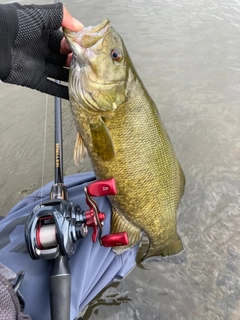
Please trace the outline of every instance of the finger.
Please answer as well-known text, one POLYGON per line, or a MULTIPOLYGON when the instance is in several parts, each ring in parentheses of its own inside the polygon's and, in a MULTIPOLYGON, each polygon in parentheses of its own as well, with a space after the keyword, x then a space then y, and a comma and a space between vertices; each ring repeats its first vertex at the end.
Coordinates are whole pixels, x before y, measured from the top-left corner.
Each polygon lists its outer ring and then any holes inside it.
POLYGON ((49 77, 58 80, 66 82, 68 82, 69 74, 69 69, 57 66, 53 64, 47 64, 47 77, 49 77))
POLYGON ((60 52, 63 54, 68 54, 72 52, 65 38, 62 38, 60 46, 60 52))
POLYGON ((68 67, 70 66, 72 59, 73 54, 72 53, 68 55, 65 66, 68 67))
POLYGON ((69 100, 69 98, 68 87, 54 82, 47 79, 45 79, 45 81, 40 84, 36 89, 37 90, 41 92, 49 94, 53 96, 69 100))
POLYGON ((46 61, 47 63, 51 63, 55 65, 61 66, 65 66, 66 64, 67 58, 68 60, 68 55, 62 55, 62 54, 51 51, 50 52, 48 56, 47 55, 46 61))
POLYGON ((71 30, 72 31, 77 32, 81 30, 84 27, 82 23, 71 16, 70 14, 64 6, 63 7, 63 14, 62 27, 65 27, 71 30))

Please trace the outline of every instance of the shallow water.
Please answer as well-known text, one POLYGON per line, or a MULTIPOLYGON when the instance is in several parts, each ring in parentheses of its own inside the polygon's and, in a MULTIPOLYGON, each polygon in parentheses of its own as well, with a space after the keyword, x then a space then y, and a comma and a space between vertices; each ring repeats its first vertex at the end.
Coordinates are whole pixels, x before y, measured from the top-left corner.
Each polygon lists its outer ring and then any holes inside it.
MULTIPOLYGON (((101 319, 129 320, 176 319, 214 319, 235 320, 240 319, 240 137, 240 110, 239 106, 240 94, 240 2, 236 0, 204 0, 193 1, 185 0, 119 0, 111 1, 83 0, 77 1, 69 0, 64 2, 71 13, 87 26, 97 24, 107 17, 124 40, 136 68, 145 86, 156 103, 169 134, 176 153, 186 176, 186 190, 178 212, 178 230, 186 251, 176 257, 160 258, 136 267, 128 277, 121 282, 103 291, 92 303, 86 317, 94 320, 101 319)), ((0 137, 1 153, 0 188, 1 194, 0 209, 3 215, 24 196, 53 178, 53 99, 42 94, 26 89, 0 83, 0 137), (44 151, 45 118, 46 120, 46 147, 44 151)), ((63 111, 64 145, 64 162, 65 174, 92 170, 88 161, 78 168, 74 166, 72 154, 75 137, 75 130, 69 111, 68 103, 64 102, 63 111)), ((23 4, 29 4, 33 1, 22 1, 23 4)), ((41 4, 41 0, 33 2, 41 4)))

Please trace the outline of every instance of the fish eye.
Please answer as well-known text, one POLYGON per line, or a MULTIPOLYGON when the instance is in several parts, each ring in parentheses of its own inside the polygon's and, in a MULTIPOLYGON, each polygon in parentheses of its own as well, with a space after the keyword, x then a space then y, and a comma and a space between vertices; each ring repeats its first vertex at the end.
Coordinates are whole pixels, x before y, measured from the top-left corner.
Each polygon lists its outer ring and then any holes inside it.
POLYGON ((119 49, 116 49, 116 48, 111 51, 111 56, 113 60, 118 61, 118 62, 122 60, 122 54, 119 49))

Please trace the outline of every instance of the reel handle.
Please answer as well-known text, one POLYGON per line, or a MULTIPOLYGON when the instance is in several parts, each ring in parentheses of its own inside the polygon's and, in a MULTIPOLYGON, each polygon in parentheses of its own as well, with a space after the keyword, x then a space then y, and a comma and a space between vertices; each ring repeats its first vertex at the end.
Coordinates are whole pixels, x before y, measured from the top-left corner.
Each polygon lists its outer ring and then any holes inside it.
POLYGON ((102 244, 105 247, 111 247, 127 245, 128 243, 128 236, 126 232, 122 232, 120 233, 108 234, 104 236, 101 238, 102 244))
POLYGON ((115 195, 117 194, 115 179, 111 178, 106 180, 99 180, 95 181, 87 186, 85 190, 86 197, 86 201, 90 209, 87 213, 88 215, 92 215, 92 219, 87 222, 87 225, 93 228, 92 241, 96 243, 97 236, 99 231, 99 241, 101 246, 107 247, 111 247, 127 245, 129 243, 128 236, 126 232, 117 233, 113 234, 108 234, 102 237, 101 238, 103 220, 105 219, 105 215, 99 211, 96 202, 92 197, 115 195))
POLYGON ((95 196, 93 197, 112 195, 116 195, 117 193, 115 181, 114 177, 109 179, 105 180, 99 180, 92 183, 87 186, 87 191, 89 196, 95 196))

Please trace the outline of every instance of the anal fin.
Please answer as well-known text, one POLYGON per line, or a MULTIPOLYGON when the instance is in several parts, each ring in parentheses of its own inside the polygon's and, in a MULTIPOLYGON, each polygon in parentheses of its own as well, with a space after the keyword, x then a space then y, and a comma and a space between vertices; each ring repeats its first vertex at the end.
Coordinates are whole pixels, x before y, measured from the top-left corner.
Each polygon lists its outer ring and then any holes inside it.
POLYGON ((85 158, 87 154, 87 151, 82 139, 82 138, 78 132, 77 133, 76 140, 74 150, 74 161, 77 166, 81 163, 82 163, 85 158))
POLYGON ((135 245, 140 241, 142 237, 142 233, 140 229, 129 222, 123 215, 119 214, 116 208, 112 206, 112 212, 111 229, 111 233, 113 233, 126 232, 128 236, 129 244, 124 246, 114 247, 112 249, 115 253, 120 254, 129 249, 135 245))

